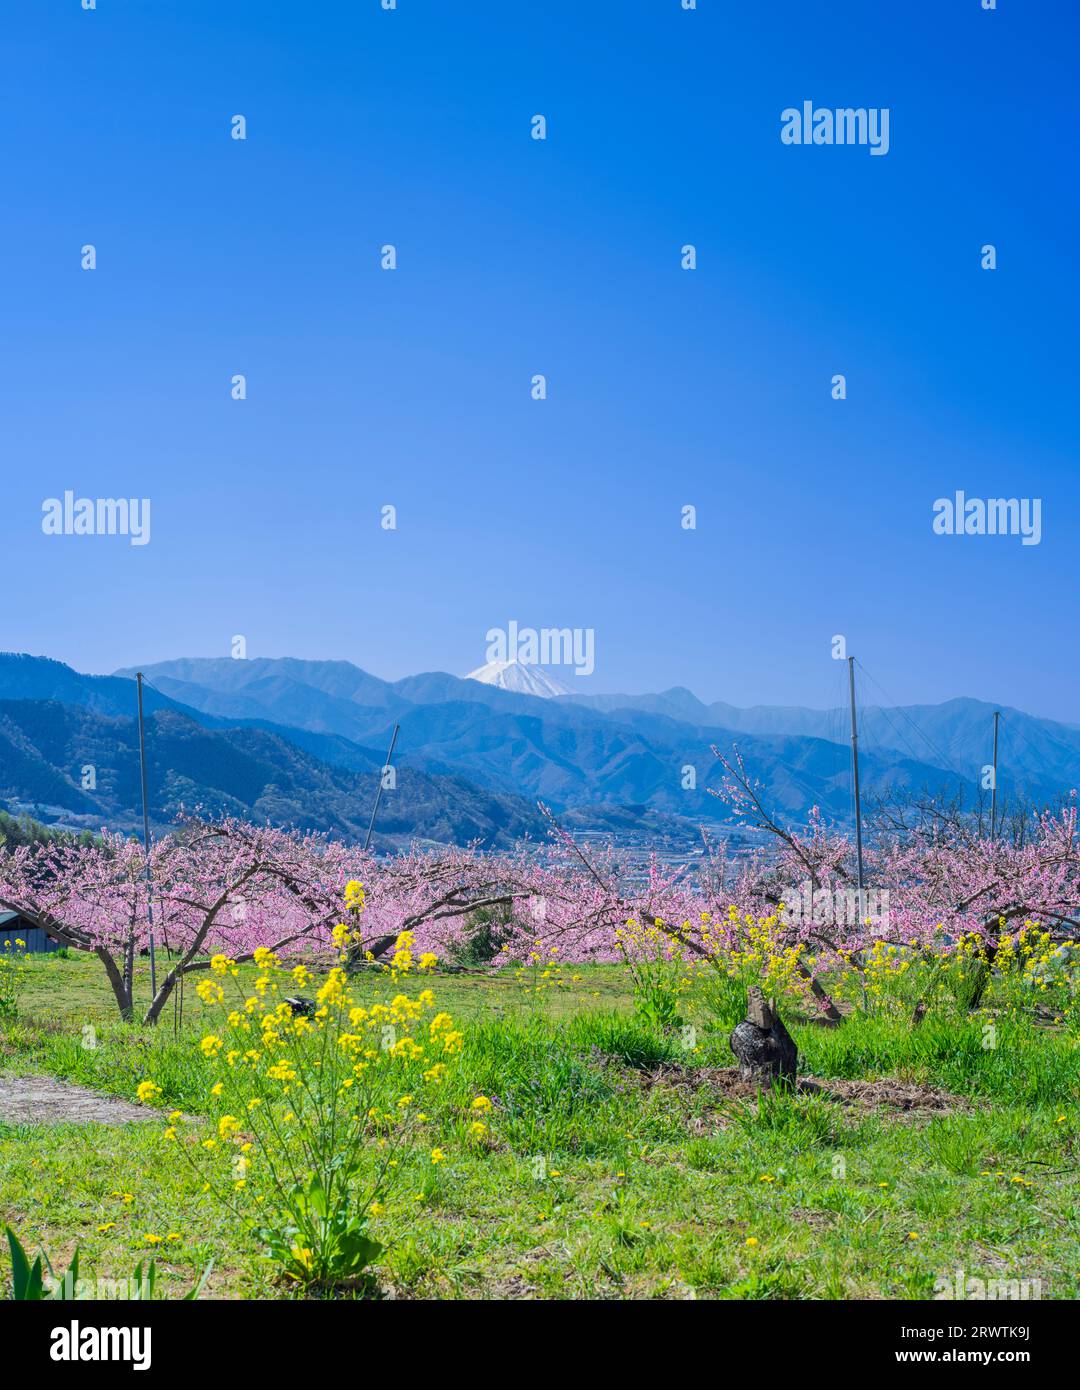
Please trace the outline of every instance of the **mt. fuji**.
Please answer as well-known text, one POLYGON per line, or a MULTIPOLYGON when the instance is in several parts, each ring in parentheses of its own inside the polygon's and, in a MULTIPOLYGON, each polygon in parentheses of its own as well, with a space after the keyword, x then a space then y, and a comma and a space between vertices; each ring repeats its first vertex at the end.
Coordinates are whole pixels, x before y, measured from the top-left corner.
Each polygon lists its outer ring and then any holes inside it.
POLYGON ((505 661, 492 661, 472 671, 465 677, 511 692, 547 698, 576 693, 572 688, 539 666, 515 660, 505 661))

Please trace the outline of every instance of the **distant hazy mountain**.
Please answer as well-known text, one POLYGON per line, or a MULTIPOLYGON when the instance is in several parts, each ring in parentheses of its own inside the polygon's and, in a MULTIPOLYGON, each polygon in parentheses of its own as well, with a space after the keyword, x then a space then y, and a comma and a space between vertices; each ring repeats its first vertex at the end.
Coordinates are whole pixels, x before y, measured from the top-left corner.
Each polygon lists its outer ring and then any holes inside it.
MULTIPOLYGON (((509 794, 543 797, 561 806, 648 804, 678 815, 716 819, 724 810, 706 791, 719 777, 710 742, 728 748, 736 737, 750 767, 780 808, 797 817, 815 803, 837 818, 849 817, 851 801, 847 711, 707 705, 683 688, 648 696, 542 697, 436 671, 388 683, 343 662, 188 660, 149 667, 150 679, 177 700, 212 713, 262 719, 336 733, 370 747, 385 747, 395 721, 401 725, 397 760, 431 773, 455 774, 509 794), (693 768, 696 788, 686 788, 686 768, 693 768)), ((963 782, 972 791, 989 756, 987 707, 975 701, 955 701, 946 706, 890 710, 867 707, 860 715, 863 785, 868 797, 896 786, 943 791, 963 782)), ((1021 785, 1036 799, 1050 799, 1080 780, 1080 737, 1067 727, 1009 711, 1027 745, 1025 758, 1002 764, 1001 786, 1011 791, 1021 785)))
MULTIPOLYGON (((1018 710, 970 698, 956 698, 937 705, 891 706, 863 705, 858 710, 860 750, 895 752, 974 781, 992 757, 994 711, 1000 711, 999 768, 1005 778, 1029 788, 1032 795, 1053 795, 1080 786, 1080 727, 1032 716, 1018 710)), ((559 703, 572 703, 616 717, 634 710, 743 734, 800 736, 846 743, 850 733, 850 713, 847 707, 824 710, 786 706, 756 706, 742 709, 718 701, 707 706, 685 688, 677 687, 655 695, 573 695, 561 698, 559 703)))
MULTIPOLYGON (((281 735, 254 728, 209 730, 178 711, 158 708, 146 721, 148 776, 152 818, 157 825, 168 825, 182 808, 235 814, 286 826, 327 831, 350 840, 362 839, 367 829, 382 757, 369 753, 370 773, 357 773, 326 764, 281 735)), ((0 701, 0 799, 19 809, 41 808, 48 818, 95 829, 104 824, 136 829, 141 817, 137 724, 134 719, 103 715, 84 707, 40 700, 0 701), (83 769, 92 768, 95 786, 83 789, 83 769)), ((401 769, 394 789, 382 797, 375 842, 385 845, 417 838, 459 843, 479 840, 487 846, 505 845, 525 834, 544 835, 544 828, 534 806, 520 799, 481 790, 463 779, 434 778, 415 770, 401 769)))
MULTIPOLYGON (((154 686, 178 702, 226 719, 269 719, 278 724, 362 739, 367 729, 385 723, 386 716, 407 707, 409 702, 394 693, 392 686, 344 662, 307 662, 290 659, 238 661, 226 657, 170 661, 142 669, 154 686)), ((134 677, 135 667, 115 673, 121 677, 134 677)))
MULTIPOLYGON (((459 840, 485 836, 493 844, 538 827, 534 802, 541 797, 582 825, 678 825, 723 820, 728 812, 709 792, 723 777, 709 744, 728 751, 735 740, 771 806, 795 820, 815 804, 837 823, 851 818, 851 786, 848 711, 707 705, 682 688, 639 697, 540 696, 434 671, 387 683, 344 661, 185 659, 147 666, 146 706, 155 730, 155 813, 166 818, 180 802, 222 806, 354 836, 364 828, 375 781, 396 723, 398 790, 384 798, 379 825, 385 834, 459 840)), ((75 815, 135 815, 138 803, 134 781, 84 793, 77 774, 84 761, 129 776, 136 692, 129 673, 91 678, 47 659, 0 655, 0 701, 34 705, 38 712, 3 707, 0 734, 0 800, 48 803, 75 815)), ((860 769, 866 798, 900 788, 946 794, 962 783, 970 797, 989 758, 993 707, 971 699, 904 709, 867 706, 860 711, 860 769)), ((1000 787, 1047 802, 1080 783, 1080 730, 1006 709, 1001 725, 1000 787)))
POLYGON ((508 661, 492 661, 468 674, 466 679, 474 680, 511 692, 545 698, 551 698, 574 693, 571 687, 541 667, 513 659, 508 661))
MULTIPOLYGON (((73 704, 105 714, 131 716, 138 710, 135 682, 120 674, 109 676, 83 675, 61 662, 44 657, 0 652, 0 699, 52 700, 73 704)), ((178 703, 146 686, 144 697, 144 710, 148 713, 160 708, 176 708, 178 703)))

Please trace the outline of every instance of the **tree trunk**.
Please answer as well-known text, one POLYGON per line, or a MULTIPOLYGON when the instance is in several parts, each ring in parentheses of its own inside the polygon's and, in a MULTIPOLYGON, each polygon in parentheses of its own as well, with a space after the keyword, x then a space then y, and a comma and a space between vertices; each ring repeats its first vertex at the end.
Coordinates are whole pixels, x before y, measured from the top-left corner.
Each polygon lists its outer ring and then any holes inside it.
POLYGON ((799 960, 798 968, 802 976, 821 1007, 825 1017, 830 1023, 837 1024, 841 1022, 843 1017, 835 1004, 809 969, 799 960))
POLYGON ((135 935, 132 929, 125 945, 124 958, 124 982, 128 998, 130 1002, 133 996, 135 956, 135 935))
POLYGON ((133 1006, 132 991, 109 951, 103 947, 95 947, 95 953, 103 963, 123 1021, 130 1022, 133 1016, 133 1006))
POLYGON ((143 1023, 147 1025, 155 1025, 163 1008, 179 980, 185 972, 182 961, 165 975, 160 984, 157 993, 153 999, 143 1019, 143 1023))

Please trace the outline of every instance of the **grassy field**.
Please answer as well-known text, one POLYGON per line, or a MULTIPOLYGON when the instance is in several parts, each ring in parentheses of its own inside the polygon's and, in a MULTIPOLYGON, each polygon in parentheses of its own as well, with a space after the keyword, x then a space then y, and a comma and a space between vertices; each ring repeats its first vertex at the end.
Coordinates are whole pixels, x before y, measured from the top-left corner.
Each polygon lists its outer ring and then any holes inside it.
MULTIPOLYGON (((626 973, 617 967, 578 967, 560 988, 529 994, 513 976, 439 975, 426 982, 465 1033, 464 1052, 436 1103, 427 1105, 416 1150, 373 1230, 388 1248, 374 1271, 383 1295, 419 1298, 926 1298, 939 1278, 1039 1279, 1044 1299, 1079 1296, 1077 1051, 1067 1032, 1015 1019, 998 1019, 996 1047, 985 1047, 984 1016, 911 1022, 852 1014, 836 1029, 789 1017, 804 1072, 820 1086, 755 1102, 733 1085, 727 1033, 688 1001, 694 1034, 651 1029, 635 1015, 626 973), (466 1138, 469 1105, 478 1093, 492 1098, 488 1139, 479 1146, 466 1138), (427 1160, 434 1147, 446 1156, 437 1166, 427 1160)), ((187 1289, 210 1259, 215 1263, 207 1290, 218 1297, 289 1297, 253 1239, 203 1193, 196 1176, 162 1140, 164 1115, 144 1125, 0 1125, 0 1219, 59 1264, 79 1245, 84 1270, 119 1279, 153 1248, 166 1294, 187 1289)), ((211 1076, 197 1044, 207 1024, 202 1002, 188 989, 182 1023, 170 1007, 156 1031, 121 1024, 96 960, 33 957, 17 1018, 0 1025, 0 1072, 57 1076, 130 1100, 148 1076, 161 1085, 160 1110, 179 1109, 199 1125, 211 1076)), ((385 979, 364 976, 357 993, 385 997, 385 979)))

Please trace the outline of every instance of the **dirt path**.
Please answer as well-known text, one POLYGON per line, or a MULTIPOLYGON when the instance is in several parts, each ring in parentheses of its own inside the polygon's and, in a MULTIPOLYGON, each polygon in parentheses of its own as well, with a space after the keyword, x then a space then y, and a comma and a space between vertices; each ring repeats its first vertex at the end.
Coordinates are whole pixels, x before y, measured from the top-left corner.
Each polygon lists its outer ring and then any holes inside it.
POLYGON ((99 1123, 106 1124, 143 1123, 162 1120, 159 1111, 95 1092, 86 1088, 47 1076, 0 1076, 0 1121, 10 1124, 99 1123))

